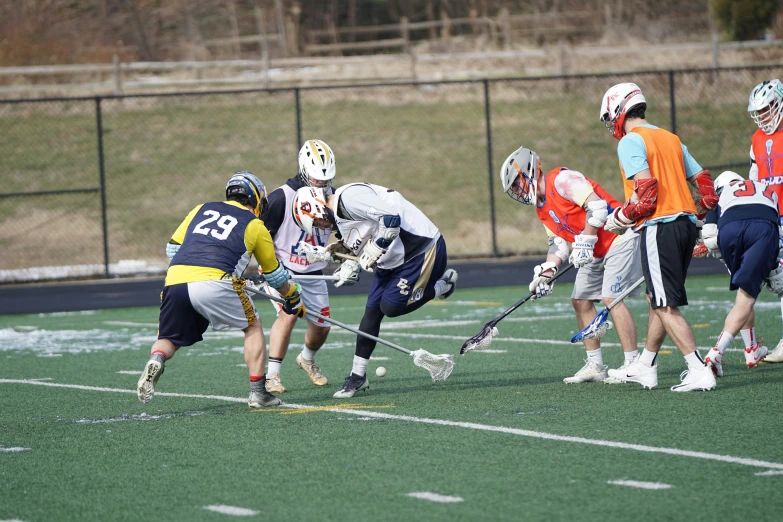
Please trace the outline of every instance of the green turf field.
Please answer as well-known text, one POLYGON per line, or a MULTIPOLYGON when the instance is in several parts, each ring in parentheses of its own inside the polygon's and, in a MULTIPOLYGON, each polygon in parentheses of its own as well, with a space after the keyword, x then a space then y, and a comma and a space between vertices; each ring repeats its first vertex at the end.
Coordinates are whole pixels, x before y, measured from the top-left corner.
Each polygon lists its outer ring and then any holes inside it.
MULTIPOLYGON (((676 350, 664 348, 659 359, 659 388, 650 392, 637 385, 563 384, 561 379, 581 368, 584 352, 567 341, 575 330, 567 284, 558 283, 555 294, 538 303, 529 302, 502 323, 491 352, 460 356, 449 380, 436 384, 406 356, 379 345, 370 364, 370 390, 346 401, 330 398, 350 369, 354 336, 334 329, 318 360, 331 384, 317 389, 295 365, 293 351, 283 365, 286 407, 251 412, 246 404, 248 385, 241 350, 241 333, 209 333, 206 342, 182 350, 167 366, 152 403, 140 405, 133 389, 156 333, 156 308, 0 317, 0 520, 229 520, 238 516, 210 511, 208 506, 230 506, 257 520, 777 520, 783 507, 783 446, 777 443, 782 425, 778 399, 783 392, 783 365, 746 369, 739 341, 726 354, 726 374, 713 393, 670 393, 686 364, 676 350), (380 364, 389 370, 382 380, 373 374, 380 364)), ((412 349, 422 347, 434 353, 457 353, 463 341, 527 291, 520 286, 501 289, 459 290, 449 301, 432 303, 410 316, 386 321, 381 336, 412 349)), ((690 278, 688 317, 702 352, 713 344, 732 301, 725 276, 690 278)), ((782 331, 778 299, 765 291, 757 309, 758 334, 774 346, 782 331)), ((332 316, 356 325, 363 311, 363 297, 333 298, 332 316)), ((605 338, 604 359, 612 367, 620 366, 622 358, 614 331, 605 338)), ((643 337, 647 306, 637 298, 630 302, 643 337)), ((265 328, 272 324, 272 305, 258 301, 265 328)), ((297 353, 302 329, 294 332, 297 353)))

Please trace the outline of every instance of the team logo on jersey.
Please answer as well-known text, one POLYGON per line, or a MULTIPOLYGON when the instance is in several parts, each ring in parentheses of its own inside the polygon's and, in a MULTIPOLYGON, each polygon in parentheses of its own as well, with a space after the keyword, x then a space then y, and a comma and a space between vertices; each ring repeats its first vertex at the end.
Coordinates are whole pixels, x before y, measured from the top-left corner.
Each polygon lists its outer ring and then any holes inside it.
POLYGON ((400 278, 399 282, 398 282, 397 286, 400 290, 400 294, 403 295, 408 295, 410 286, 409 288, 408 280, 406 279, 400 278))
POLYGON ((548 212, 551 218, 559 225, 561 222, 557 215, 556 214, 553 210, 549 210, 549 212, 548 212))
POLYGON ((424 289, 422 288, 417 288, 414 292, 414 293, 410 299, 409 302, 416 302, 422 299, 424 289))
POLYGON ((772 139, 768 139, 765 143, 767 155, 771 155, 772 151, 773 141, 772 139))
POLYGON ((556 235, 564 230, 572 234, 576 235, 579 233, 571 229, 569 222, 567 214, 564 219, 560 219, 553 210, 550 209, 548 212, 549 215, 554 221, 558 226, 555 232, 556 235))

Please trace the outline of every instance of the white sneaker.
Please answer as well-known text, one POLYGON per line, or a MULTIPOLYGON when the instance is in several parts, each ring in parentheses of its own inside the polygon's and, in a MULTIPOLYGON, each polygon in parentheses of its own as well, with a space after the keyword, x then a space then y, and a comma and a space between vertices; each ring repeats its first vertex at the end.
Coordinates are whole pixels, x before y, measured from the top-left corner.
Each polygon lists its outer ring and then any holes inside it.
POLYGON ((677 392, 700 391, 708 391, 716 389, 716 381, 712 369, 704 365, 697 368, 690 368, 682 372, 680 378, 682 383, 671 387, 671 391, 677 392))
POLYGON ((268 392, 252 392, 251 390, 248 401, 248 406, 251 408, 260 408, 272 406, 277 406, 282 404, 281 400, 268 392))
POLYGON ((315 362, 314 360, 305 360, 301 353, 296 357, 296 364, 307 373, 308 376, 312 383, 317 386, 324 386, 328 384, 328 379, 323 374, 319 366, 315 362))
POLYGON ((449 286, 447 290, 437 298, 442 299, 446 299, 450 297, 454 292, 456 288, 456 283, 458 279, 458 273, 453 269, 447 269, 443 275, 440 279, 446 282, 449 286))
POLYGON ((607 376, 607 365, 600 366, 588 359, 585 364, 574 376, 562 379, 564 383, 602 382, 607 376))
POLYGON ((758 366, 759 362, 764 359, 768 354, 768 348, 764 346, 757 344, 754 348, 750 349, 746 348, 744 352, 746 364, 748 368, 753 368, 758 366))
POLYGON ((286 388, 283 385, 279 373, 271 373, 266 376, 265 390, 269 393, 282 393, 286 392, 286 388))
POLYGON ((768 354, 764 359, 764 363, 783 363, 783 339, 781 339, 775 348, 770 352, 768 354))
POLYGON ((621 384, 627 382, 622 379, 626 376, 625 371, 630 364, 636 360, 632 361, 624 361, 623 365, 616 369, 609 369, 607 373, 608 376, 603 380, 604 383, 609 384, 621 384))
POLYGON ((704 359, 705 364, 710 368, 713 373, 715 377, 724 377, 722 355, 718 350, 716 350, 713 348, 708 353, 704 359))
POLYGON ((609 370, 608 375, 623 382, 634 382, 640 384, 645 388, 650 389, 656 388, 658 384, 657 367, 657 363, 651 367, 641 362, 640 357, 638 357, 632 362, 623 368, 625 369, 609 370))
POLYGON ((157 359, 150 359, 145 366, 145 367, 137 384, 137 395, 139 400, 143 403, 148 403, 152 398, 154 394, 156 384, 160 376, 163 372, 163 366, 157 359))

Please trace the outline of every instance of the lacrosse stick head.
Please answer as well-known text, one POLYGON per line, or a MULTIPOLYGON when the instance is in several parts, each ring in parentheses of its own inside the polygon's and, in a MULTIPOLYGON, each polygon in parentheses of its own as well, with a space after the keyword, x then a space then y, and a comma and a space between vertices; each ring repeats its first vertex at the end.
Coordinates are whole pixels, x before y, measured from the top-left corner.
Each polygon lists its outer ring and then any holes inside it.
POLYGON ((433 382, 445 381, 449 376, 453 370, 455 363, 452 354, 444 354, 436 355, 422 349, 418 349, 410 354, 413 359, 414 364, 427 370, 430 374, 433 382))
POLYGON ((496 322, 494 319, 485 325, 480 332, 469 339, 463 344, 460 350, 460 354, 463 355, 474 350, 480 351, 489 349, 491 345, 493 338, 499 334, 498 330, 495 326, 496 322))
POLYGON ((313 245, 304 241, 301 241, 298 246, 298 251, 307 257, 308 262, 312 263, 323 262, 327 262, 329 263, 334 262, 331 252, 326 251, 325 247, 313 245))
POLYGON ((607 321, 609 310, 605 308, 582 330, 572 337, 571 342, 575 343, 579 341, 590 339, 599 339, 614 327, 611 321, 607 321))

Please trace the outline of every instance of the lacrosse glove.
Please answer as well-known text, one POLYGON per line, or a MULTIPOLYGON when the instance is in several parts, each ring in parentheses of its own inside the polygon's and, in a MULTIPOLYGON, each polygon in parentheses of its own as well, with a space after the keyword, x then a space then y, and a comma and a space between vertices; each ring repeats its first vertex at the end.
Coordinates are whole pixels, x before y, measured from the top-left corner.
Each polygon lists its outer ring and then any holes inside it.
POLYGON ((280 294, 283 299, 284 299, 283 310, 287 315, 295 315, 300 318, 303 318, 306 314, 305 306, 301 298, 300 293, 301 287, 297 284, 289 281, 288 285, 289 289, 286 294, 280 294))
POLYGON ((537 299, 551 294, 553 290, 554 282, 548 283, 547 281, 557 273, 557 266, 552 262, 546 262, 534 267, 534 278, 529 286, 529 291, 535 294, 532 299, 537 299), (550 270, 551 270, 553 274, 545 276, 541 274, 550 270))
POLYGON ((357 261, 349 260, 345 260, 333 274, 341 278, 335 282, 335 287, 348 286, 352 286, 358 282, 359 278, 360 266, 357 261))
POLYGON ((581 234, 576 236, 573 245, 573 249, 570 255, 569 261, 573 264, 575 268, 579 268, 588 264, 594 260, 594 247, 598 239, 598 235, 585 235, 581 234))

